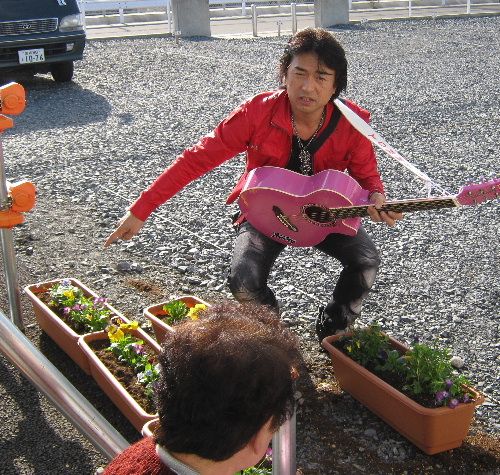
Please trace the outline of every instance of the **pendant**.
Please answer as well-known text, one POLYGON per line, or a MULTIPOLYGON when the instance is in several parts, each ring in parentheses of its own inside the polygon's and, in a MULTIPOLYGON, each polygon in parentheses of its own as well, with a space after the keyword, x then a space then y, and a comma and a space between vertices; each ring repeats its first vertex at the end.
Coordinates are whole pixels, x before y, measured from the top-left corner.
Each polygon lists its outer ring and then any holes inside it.
POLYGON ((302 174, 310 176, 311 174, 312 176, 312 165, 311 154, 306 149, 302 149, 299 154, 300 165, 302 174))

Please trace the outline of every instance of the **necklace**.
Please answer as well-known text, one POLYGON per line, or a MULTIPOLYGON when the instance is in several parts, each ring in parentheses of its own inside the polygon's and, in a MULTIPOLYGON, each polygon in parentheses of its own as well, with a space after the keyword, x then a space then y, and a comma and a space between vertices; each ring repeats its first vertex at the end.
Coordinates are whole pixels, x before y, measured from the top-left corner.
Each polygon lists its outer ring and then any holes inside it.
POLYGON ((293 114, 291 116, 292 128, 294 135, 297 139, 298 144, 300 149, 299 156, 300 167, 302 174, 307 175, 313 175, 313 169, 311 155, 310 151, 307 149, 315 139, 319 131, 323 125, 325 118, 325 109, 323 109, 322 115, 319 123, 315 131, 311 137, 305 145, 301 139, 298 133, 293 114))

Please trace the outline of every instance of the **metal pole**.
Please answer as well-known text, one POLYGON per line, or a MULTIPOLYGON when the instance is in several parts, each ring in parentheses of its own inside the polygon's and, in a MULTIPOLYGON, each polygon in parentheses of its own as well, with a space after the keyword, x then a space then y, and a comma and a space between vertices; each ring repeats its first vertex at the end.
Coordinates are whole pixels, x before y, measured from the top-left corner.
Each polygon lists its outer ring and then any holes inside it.
POLYGON ((168 33, 172 33, 172 24, 171 26, 172 19, 171 8, 171 4, 170 0, 167 0, 166 7, 167 22, 168 28, 168 33))
POLYGON ((466 13, 469 14, 470 14, 471 8, 471 4, 470 0, 467 0, 467 4, 466 13))
POLYGON ((252 22, 253 36, 256 37, 257 37, 257 14, 256 5, 254 4, 251 5, 252 15, 252 22))
POLYGON ((246 1, 244 0, 242 2, 242 16, 245 16, 246 14, 246 1))
MULTIPOLYGON (((21 313, 20 294, 15 259, 15 255, 12 228, 0 229, 0 238, 3 258, 5 277, 7 288, 8 298, 10 306, 10 318, 21 331, 24 331, 24 325, 21 313)), ((8 200, 8 196, 3 153, 2 141, 0 137, 0 210, 7 207, 8 200)))
POLYGON ((294 36, 297 32, 297 24, 296 7, 296 3, 291 3, 291 7, 292 23, 292 33, 294 36))
POLYGON ((26 337, 15 325, 6 318, 0 310, 0 350, 23 374, 38 390, 45 394, 58 410, 106 457, 110 460, 127 448, 129 444, 125 438, 80 394, 58 370, 26 337))
POLYGON ((412 15, 412 0, 409 0, 408 9, 408 16, 411 17, 412 15))
POLYGON ((272 439, 272 475, 296 475, 296 416, 295 411, 291 418, 285 422, 275 434, 272 439))
POLYGON ((82 14, 83 18, 84 28, 86 27, 86 19, 85 4, 85 0, 80 0, 79 4, 80 10, 80 11, 82 14))

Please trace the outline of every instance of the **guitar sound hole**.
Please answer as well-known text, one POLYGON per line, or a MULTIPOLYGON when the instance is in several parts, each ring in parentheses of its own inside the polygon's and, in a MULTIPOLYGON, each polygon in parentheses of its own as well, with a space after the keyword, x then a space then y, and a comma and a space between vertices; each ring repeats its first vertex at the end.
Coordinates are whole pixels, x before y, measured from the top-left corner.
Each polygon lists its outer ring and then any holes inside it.
POLYGON ((329 210, 319 206, 308 206, 304 209, 304 213, 307 217, 309 219, 314 222, 321 224, 326 224, 335 223, 335 218, 329 210))

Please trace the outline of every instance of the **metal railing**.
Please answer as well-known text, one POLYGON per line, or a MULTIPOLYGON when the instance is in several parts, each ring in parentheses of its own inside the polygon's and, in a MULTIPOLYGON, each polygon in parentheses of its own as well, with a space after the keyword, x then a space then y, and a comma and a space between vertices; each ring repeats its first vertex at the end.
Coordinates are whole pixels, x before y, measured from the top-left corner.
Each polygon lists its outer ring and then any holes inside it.
POLYGON ((147 11, 153 9, 159 9, 168 14, 171 12, 171 4, 170 0, 78 0, 79 5, 82 12, 84 15, 99 13, 97 14, 118 13, 121 23, 125 23, 125 12, 131 11, 138 12, 147 11))
POLYGON ((128 447, 129 443, 71 384, 59 371, 0 310, 0 351, 11 362, 38 390, 42 392, 57 409, 106 457, 110 460, 128 447))
MULTIPOLYGON (((259 28, 259 21, 268 23, 263 28, 269 33, 269 23, 273 22, 275 26, 271 29, 280 35, 282 30, 297 32, 297 18, 301 18, 301 27, 314 25, 314 0, 303 0, 295 2, 288 0, 208 0, 210 21, 222 21, 228 18, 237 18, 243 21, 243 29, 251 28, 255 37, 259 28), (246 20, 250 22, 244 26, 246 20)), ((441 14, 467 14, 497 12, 500 4, 489 0, 345 0, 348 2, 349 18, 363 22, 370 20, 370 15, 363 16, 363 13, 373 13, 376 20, 383 17, 376 12, 389 12, 388 17, 397 18, 417 16, 423 12, 429 16, 435 17, 441 14)), ((82 9, 87 15, 87 24, 97 25, 118 23, 132 25, 138 22, 167 23, 166 33, 174 34, 171 0, 79 0, 82 9)))

